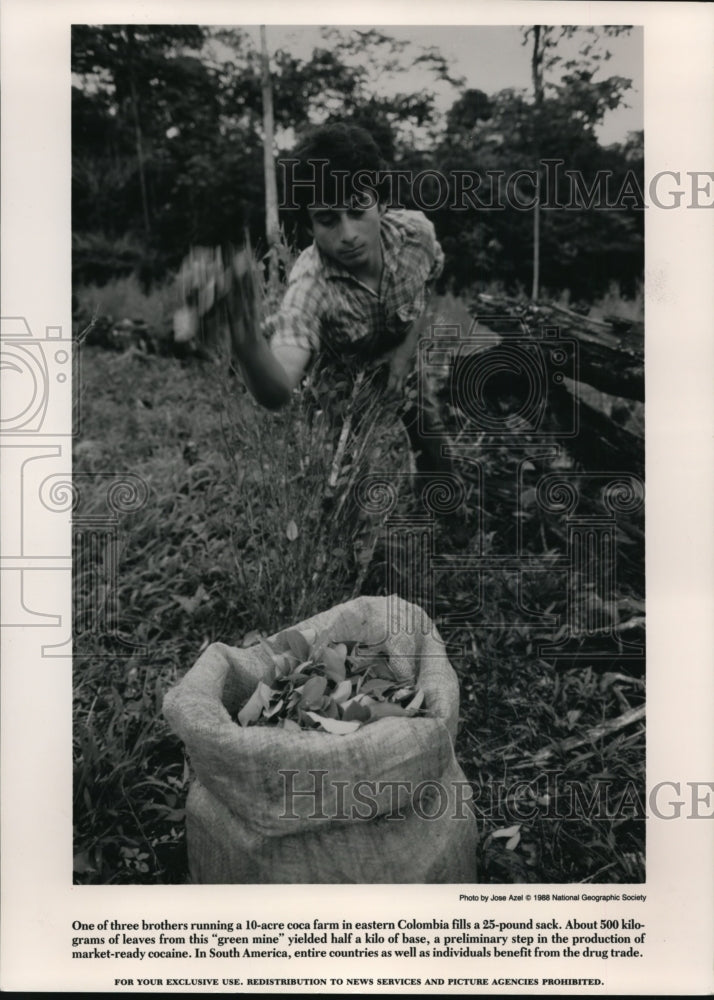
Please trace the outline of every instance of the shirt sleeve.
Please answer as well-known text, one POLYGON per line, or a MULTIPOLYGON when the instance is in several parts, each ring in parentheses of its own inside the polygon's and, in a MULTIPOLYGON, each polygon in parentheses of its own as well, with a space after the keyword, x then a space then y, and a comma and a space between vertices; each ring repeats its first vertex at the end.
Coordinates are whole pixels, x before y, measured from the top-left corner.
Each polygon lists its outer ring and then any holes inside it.
POLYGON ((433 244, 433 261, 429 272, 426 279, 427 286, 431 289, 434 283, 439 277, 443 270, 445 260, 443 251, 436 237, 435 231, 432 223, 427 221, 431 229, 433 244))
POLYGON ((422 245, 426 254, 428 269, 424 278, 428 291, 432 290, 433 284, 443 271, 444 261, 443 251, 437 239, 433 223, 420 212, 415 214, 419 229, 422 245))
POLYGON ((263 332, 269 341, 271 349, 281 346, 297 347, 312 354, 318 349, 320 343, 321 317, 323 297, 316 281, 307 276, 290 283, 279 309, 264 320, 263 332))
POLYGON ((433 223, 420 211, 410 210, 402 213, 406 230, 406 238, 410 263, 417 271, 430 292, 436 279, 442 274, 444 263, 444 254, 438 241, 433 223))

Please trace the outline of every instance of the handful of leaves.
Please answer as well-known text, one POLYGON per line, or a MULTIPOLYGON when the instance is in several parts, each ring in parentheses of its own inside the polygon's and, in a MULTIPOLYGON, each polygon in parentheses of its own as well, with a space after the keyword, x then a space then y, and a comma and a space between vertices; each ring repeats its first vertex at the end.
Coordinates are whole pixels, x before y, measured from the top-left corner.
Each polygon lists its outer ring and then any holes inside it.
POLYGON ((348 734, 378 719, 392 716, 409 717, 424 713, 424 693, 415 683, 398 678, 390 665, 388 653, 381 647, 366 647, 356 643, 338 643, 331 641, 327 633, 317 634, 312 628, 304 631, 293 629, 283 634, 290 649, 279 653, 266 640, 261 640, 261 648, 271 667, 267 679, 261 682, 236 717, 240 726, 271 725, 290 730, 313 729, 339 735, 348 734))

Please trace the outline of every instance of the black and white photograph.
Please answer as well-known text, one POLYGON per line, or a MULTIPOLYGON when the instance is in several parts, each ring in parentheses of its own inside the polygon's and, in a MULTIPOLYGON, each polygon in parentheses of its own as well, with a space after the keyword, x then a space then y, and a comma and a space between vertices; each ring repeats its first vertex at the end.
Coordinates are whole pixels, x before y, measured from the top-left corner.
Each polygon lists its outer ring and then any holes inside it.
POLYGON ((75 876, 78 884, 184 882, 643 882, 645 875, 644 337, 642 29, 629 26, 391 27, 74 26, 72 32, 73 333, 81 351, 80 433, 75 440, 75 876), (123 489, 132 497, 100 538, 96 512, 123 489))
POLYGON ((473 11, 415 8, 412 25, 393 7, 347 13, 250 11, 242 4, 59 4, 34 24, 9 0, 3 51, 2 565, 3 605, 3 988, 291 993, 625 993, 705 989, 710 962, 711 900, 693 897, 710 878, 714 778, 704 739, 712 692, 710 644, 703 628, 712 544, 706 440, 712 423, 710 328, 714 135, 702 112, 714 86, 701 39, 712 24, 698 4, 582 4, 478 4, 473 11), (21 66, 17 52, 35 37, 38 71, 21 66))

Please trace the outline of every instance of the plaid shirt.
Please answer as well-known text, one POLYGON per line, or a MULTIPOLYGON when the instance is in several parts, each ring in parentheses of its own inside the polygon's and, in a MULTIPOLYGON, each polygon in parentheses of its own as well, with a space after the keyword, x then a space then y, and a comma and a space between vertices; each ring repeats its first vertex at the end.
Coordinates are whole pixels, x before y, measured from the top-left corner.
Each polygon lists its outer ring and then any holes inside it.
POLYGON ((387 211, 381 220, 380 235, 383 259, 383 270, 378 293, 355 278, 346 268, 322 254, 314 244, 301 253, 291 272, 287 289, 279 310, 265 320, 264 331, 273 347, 284 345, 297 346, 315 355, 328 353, 336 360, 375 360, 401 343, 411 325, 424 311, 431 288, 443 267, 443 253, 436 239, 433 225, 420 211, 387 211))

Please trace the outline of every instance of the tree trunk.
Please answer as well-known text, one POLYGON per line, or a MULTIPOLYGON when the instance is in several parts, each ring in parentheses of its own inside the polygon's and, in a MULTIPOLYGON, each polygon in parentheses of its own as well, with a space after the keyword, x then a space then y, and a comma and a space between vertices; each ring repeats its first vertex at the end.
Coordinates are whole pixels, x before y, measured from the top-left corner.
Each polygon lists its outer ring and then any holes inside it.
POLYGON ((139 104, 134 75, 134 55, 135 49, 134 30, 132 26, 127 27, 128 54, 127 65, 133 118, 134 122, 136 147, 144 226, 147 236, 149 236, 151 229, 149 212, 148 195, 145 174, 143 143, 139 112, 139 104))
POLYGON ((541 232, 540 177, 539 138, 537 132, 539 125, 543 94, 543 77, 542 73, 543 49, 541 42, 541 26, 536 24, 533 28, 533 47, 531 65, 535 107, 535 124, 536 132, 534 146, 536 153, 536 189, 533 222, 533 247, 531 300, 537 301, 540 291, 540 254, 541 232))
POLYGON ((540 172, 538 166, 537 169, 536 193, 535 198, 533 224, 533 248, 531 300, 537 301, 540 289, 540 223, 541 219, 540 200, 540 172))
POLYGON ((273 155, 274 131, 273 96, 265 25, 260 25, 261 49, 262 104, 263 110, 265 202, 266 216, 266 233, 269 255, 270 282, 277 280, 277 248, 279 241, 278 198, 274 156, 273 155))

